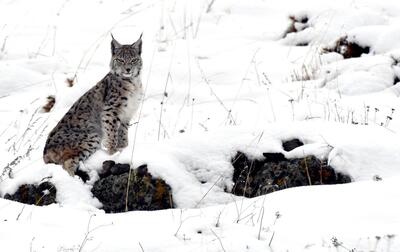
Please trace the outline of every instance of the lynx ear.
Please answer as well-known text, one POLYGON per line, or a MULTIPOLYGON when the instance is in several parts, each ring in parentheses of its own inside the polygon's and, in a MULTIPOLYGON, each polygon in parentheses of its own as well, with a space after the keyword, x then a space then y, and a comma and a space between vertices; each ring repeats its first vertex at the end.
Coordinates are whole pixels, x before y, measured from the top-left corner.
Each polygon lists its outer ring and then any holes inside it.
POLYGON ((115 50, 121 47, 121 44, 116 40, 115 39, 111 33, 112 40, 111 43, 111 51, 113 56, 115 54, 115 50))
POLYGON ((142 33, 137 41, 130 46, 134 47, 137 50, 138 54, 141 54, 142 50, 142 37, 143 33, 142 33))

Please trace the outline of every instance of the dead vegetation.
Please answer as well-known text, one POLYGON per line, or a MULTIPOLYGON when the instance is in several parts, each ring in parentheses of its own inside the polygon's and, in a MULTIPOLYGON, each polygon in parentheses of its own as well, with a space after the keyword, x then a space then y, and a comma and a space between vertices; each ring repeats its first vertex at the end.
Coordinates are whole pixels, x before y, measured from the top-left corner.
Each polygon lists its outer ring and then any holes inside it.
POLYGON ((56 101, 54 95, 53 97, 52 95, 47 97, 47 101, 45 105, 42 107, 42 111, 45 113, 47 113, 51 111, 51 110, 54 106, 56 101))
POLYGON ((75 83, 75 77, 71 78, 67 78, 66 81, 68 87, 73 87, 75 83))

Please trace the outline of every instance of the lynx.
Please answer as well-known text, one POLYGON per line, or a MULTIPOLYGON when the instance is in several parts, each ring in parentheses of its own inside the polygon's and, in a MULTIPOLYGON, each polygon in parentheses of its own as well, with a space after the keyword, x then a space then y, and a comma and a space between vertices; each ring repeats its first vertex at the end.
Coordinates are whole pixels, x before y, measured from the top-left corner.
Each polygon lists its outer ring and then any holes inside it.
POLYGON ((139 106, 143 95, 141 79, 142 59, 141 60, 142 44, 142 34, 136 42, 131 45, 122 45, 111 35, 112 39, 111 46, 111 53, 110 72, 99 82, 76 101, 69 110, 50 133, 47 139, 43 155, 44 163, 50 163, 61 164, 66 171, 72 176, 74 175, 79 166, 79 163, 84 161, 97 150, 104 147, 110 155, 124 148, 128 145, 128 129, 130 120, 136 112, 139 106))

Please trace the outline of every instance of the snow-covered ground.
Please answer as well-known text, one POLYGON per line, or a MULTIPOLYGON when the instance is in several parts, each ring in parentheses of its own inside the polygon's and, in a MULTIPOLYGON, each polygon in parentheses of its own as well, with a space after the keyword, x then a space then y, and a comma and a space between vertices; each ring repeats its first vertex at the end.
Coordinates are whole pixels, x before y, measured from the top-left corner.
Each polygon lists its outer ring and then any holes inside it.
POLYGON ((0 196, 13 192, 23 183, 37 183, 46 178, 56 185, 58 204, 43 207, 27 206, 0 198, 0 251, 333 251, 400 251, 400 117, 400 58, 400 3, 396 0, 341 0, 331 1, 309 0, 236 0, 138 0, 132 1, 19 0, 0 2, 0 173, 0 196), (110 31, 121 43, 132 43, 143 32, 143 48, 145 99, 130 131, 130 145, 122 152, 110 157, 101 150, 85 163, 85 168, 94 174, 104 160, 111 159, 121 162, 132 162, 135 167, 146 163, 151 174, 163 178, 171 187, 177 209, 151 212, 132 212, 120 214, 106 214, 97 208, 102 204, 90 194, 91 181, 85 185, 78 177, 71 178, 60 166, 43 164, 42 151, 48 133, 78 97, 91 87, 107 73, 110 56, 110 31), (294 188, 251 199, 234 196, 223 190, 232 186, 233 168, 229 162, 238 150, 256 158, 268 151, 283 152, 289 158, 313 154, 327 159, 332 167, 351 176, 355 182, 347 185, 321 186, 294 188), (322 53, 344 35, 351 42, 370 48, 370 52, 357 58, 344 59, 339 53, 322 53), (295 137, 301 139, 306 145, 287 153, 282 150, 281 142, 295 137), (42 108, 50 94, 57 101, 50 113, 43 113, 42 108), (284 35, 291 23, 289 16, 305 21, 294 24, 298 32, 284 35))

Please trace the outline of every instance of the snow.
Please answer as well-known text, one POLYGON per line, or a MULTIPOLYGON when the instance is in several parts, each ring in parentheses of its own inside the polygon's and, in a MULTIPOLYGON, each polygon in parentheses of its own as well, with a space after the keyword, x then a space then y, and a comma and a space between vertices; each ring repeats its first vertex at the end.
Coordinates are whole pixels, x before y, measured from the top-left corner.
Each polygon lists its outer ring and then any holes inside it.
POLYGON ((379 56, 371 56, 367 55, 360 58, 354 58, 328 64, 321 69, 321 71, 324 76, 326 83, 326 87, 330 89, 337 89, 342 94, 351 95, 358 94, 362 94, 381 91, 393 86, 395 75, 393 67, 393 60, 388 57, 379 56))
MULTIPOLYGON (((99 211, 75 209, 52 205, 46 207, 24 206, 18 203, 0 200, 2 215, 0 234, 2 238, 2 248, 7 251, 37 250, 42 251, 141 251, 141 247, 146 251, 224 251, 246 251, 309 251, 337 251, 330 240, 335 236, 346 248, 357 247, 357 251, 398 251, 397 238, 391 235, 397 234, 400 221, 398 214, 400 209, 396 199, 400 196, 398 188, 398 177, 381 181, 368 181, 344 185, 304 187, 277 192, 270 195, 223 205, 197 209, 179 209, 150 212, 132 212, 120 214, 105 214, 99 211), (281 217, 276 219, 277 211, 281 217), (380 237, 378 242, 376 236, 380 237)), ((339 247, 339 251, 347 251, 339 247)))
POLYGON ((0 172, 0 196, 15 192, 21 184, 47 180, 56 185, 58 204, 42 207, 30 206, 0 199, 0 251, 320 251, 396 251, 400 251, 399 208, 400 152, 399 85, 394 85, 400 76, 400 44, 399 40, 400 6, 396 1, 360 0, 319 1, 315 0, 249 1, 244 0, 188 1, 183 0, 87 1, 40 0, 35 2, 21 0, 0 2, 0 172), (100 149, 84 165, 92 179, 86 184, 76 177, 70 177, 60 166, 42 163, 42 152, 46 136, 73 103, 107 73, 110 54, 110 31, 122 43, 133 43, 143 31, 143 80, 145 99, 129 132, 129 146, 121 152, 110 156, 100 149), (250 157, 261 158, 263 152, 283 152, 287 158, 299 158, 309 155, 325 158, 335 170, 351 175, 352 184, 294 188, 251 199, 231 195, 233 168, 230 162, 239 150, 250 157), (147 163, 150 174, 165 180, 171 186, 176 209, 160 211, 107 214, 98 209, 102 204, 89 192, 103 161, 111 159, 137 166, 147 163), (321 53, 342 37, 372 49, 358 58, 345 59, 337 53, 321 53), (283 35, 290 24, 289 16, 309 18, 306 24, 295 24, 303 31, 283 35), (306 144, 288 153, 282 149, 282 141, 298 138, 306 144), (40 111, 49 95, 54 95, 56 102, 50 113, 40 111), (343 245, 334 247, 333 236, 343 245), (67 84, 67 79, 74 79, 72 87, 67 84))

